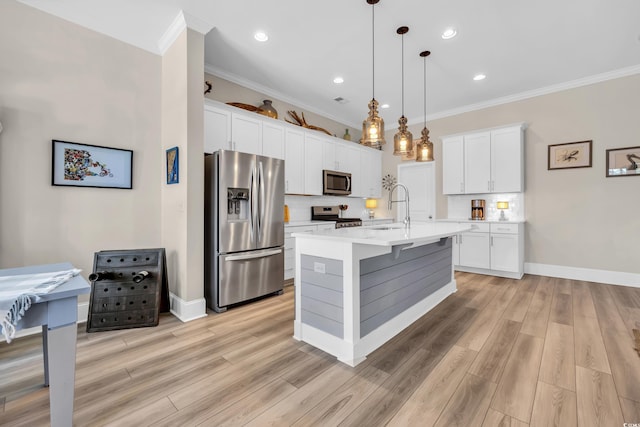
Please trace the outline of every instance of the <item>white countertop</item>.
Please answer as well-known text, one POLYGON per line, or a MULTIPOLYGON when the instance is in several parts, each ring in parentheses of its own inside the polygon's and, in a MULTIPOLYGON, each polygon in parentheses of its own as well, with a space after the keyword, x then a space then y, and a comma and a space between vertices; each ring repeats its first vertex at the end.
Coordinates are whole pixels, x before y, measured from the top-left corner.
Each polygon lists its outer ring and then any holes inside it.
POLYGON ((298 221, 291 221, 287 223, 284 224, 285 228, 287 227, 306 226, 312 225, 329 224, 335 224, 335 221, 313 220, 302 220, 298 221))
POLYGON ((444 237, 448 237, 471 229, 470 225, 463 224, 439 222, 421 223, 412 224, 410 228, 406 230, 402 223, 385 224, 368 226, 325 230, 318 231, 310 233, 292 233, 293 237, 310 239, 329 240, 379 246, 392 246, 402 244, 432 242, 444 237))
POLYGON ((518 220, 516 219, 503 221, 497 220, 472 220, 468 218, 447 218, 443 219, 437 219, 436 222, 455 222, 478 223, 489 223, 510 224, 508 223, 514 224, 518 224, 525 223, 525 220, 518 220))

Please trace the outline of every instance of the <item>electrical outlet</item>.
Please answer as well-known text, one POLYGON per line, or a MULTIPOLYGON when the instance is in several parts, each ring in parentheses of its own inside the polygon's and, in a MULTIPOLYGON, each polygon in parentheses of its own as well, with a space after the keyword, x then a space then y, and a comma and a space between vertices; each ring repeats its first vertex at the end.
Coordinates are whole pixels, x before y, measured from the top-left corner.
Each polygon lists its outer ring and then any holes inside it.
POLYGON ((325 264, 323 263, 318 262, 314 262, 314 272, 325 274, 325 264))

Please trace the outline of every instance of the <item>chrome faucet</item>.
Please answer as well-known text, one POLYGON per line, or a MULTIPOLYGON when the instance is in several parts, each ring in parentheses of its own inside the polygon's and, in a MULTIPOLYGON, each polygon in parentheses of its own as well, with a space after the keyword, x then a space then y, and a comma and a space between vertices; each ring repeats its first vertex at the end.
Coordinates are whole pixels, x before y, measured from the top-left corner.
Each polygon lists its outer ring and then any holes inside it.
POLYGON ((405 202, 405 217, 403 221, 405 228, 410 228, 409 192, 406 186, 400 183, 393 186, 390 190, 388 205, 388 210, 392 209, 392 203, 405 202), (393 191, 398 187, 402 187, 404 190, 404 200, 393 200, 393 191))

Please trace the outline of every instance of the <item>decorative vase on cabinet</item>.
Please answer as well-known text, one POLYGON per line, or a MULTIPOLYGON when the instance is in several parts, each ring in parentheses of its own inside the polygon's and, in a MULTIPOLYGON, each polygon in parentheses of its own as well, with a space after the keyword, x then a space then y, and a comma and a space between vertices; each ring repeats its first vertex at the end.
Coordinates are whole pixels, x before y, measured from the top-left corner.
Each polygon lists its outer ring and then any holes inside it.
POLYGON ((351 141, 351 135, 349 134, 349 130, 348 127, 345 131, 345 133, 343 137, 344 140, 351 141))
POLYGON ((278 114, 276 109, 272 106, 272 101, 270 100, 264 100, 262 105, 259 106, 257 112, 260 114, 276 119, 278 118, 278 114))

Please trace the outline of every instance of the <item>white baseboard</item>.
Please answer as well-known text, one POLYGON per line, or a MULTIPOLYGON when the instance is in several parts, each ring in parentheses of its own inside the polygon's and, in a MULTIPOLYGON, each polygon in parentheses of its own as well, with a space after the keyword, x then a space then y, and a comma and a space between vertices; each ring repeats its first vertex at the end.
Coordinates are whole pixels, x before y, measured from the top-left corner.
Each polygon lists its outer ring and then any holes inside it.
POLYGON ((78 322, 76 323, 86 323, 88 319, 89 304, 88 300, 87 302, 82 302, 78 304, 78 309, 77 313, 78 322))
POLYGON ((525 273, 529 274, 586 281, 640 288, 640 274, 634 273, 612 271, 573 267, 546 264, 530 263, 525 263, 525 273))
POLYGON ((185 301, 173 293, 169 293, 170 301, 170 312, 183 322, 186 322, 207 316, 206 309, 206 300, 203 298, 191 301, 185 301))

